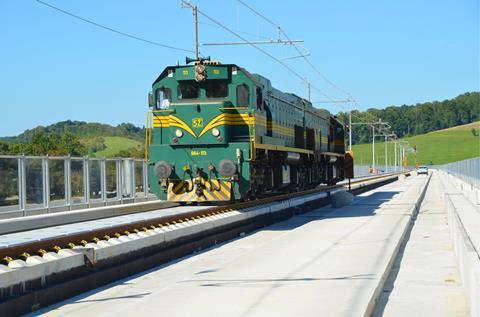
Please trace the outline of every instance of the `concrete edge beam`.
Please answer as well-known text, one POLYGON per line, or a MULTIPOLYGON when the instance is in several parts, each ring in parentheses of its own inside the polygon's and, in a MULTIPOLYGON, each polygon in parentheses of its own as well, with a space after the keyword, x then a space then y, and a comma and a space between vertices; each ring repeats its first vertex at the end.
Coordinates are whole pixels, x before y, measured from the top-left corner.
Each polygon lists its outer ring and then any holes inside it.
POLYGON ((385 269, 382 273, 380 277, 376 287, 371 295, 370 300, 362 316, 368 317, 372 316, 373 313, 384 288, 386 282, 392 270, 397 256, 400 250, 401 246, 405 242, 409 228, 413 225, 413 221, 418 213, 420 205, 424 198, 431 178, 431 174, 418 188, 413 187, 413 186, 408 189, 416 190, 419 194, 415 202, 414 206, 414 212, 410 215, 405 216, 409 218, 407 222, 403 223, 403 228, 401 228, 401 232, 400 237, 396 243, 393 251, 387 261, 385 269))
POLYGON ((480 317, 480 275, 479 240, 478 231, 480 220, 480 215, 461 193, 445 193, 445 201, 447 209, 448 224, 456 258, 458 264, 463 287, 465 291, 470 310, 470 315, 474 317, 480 317))

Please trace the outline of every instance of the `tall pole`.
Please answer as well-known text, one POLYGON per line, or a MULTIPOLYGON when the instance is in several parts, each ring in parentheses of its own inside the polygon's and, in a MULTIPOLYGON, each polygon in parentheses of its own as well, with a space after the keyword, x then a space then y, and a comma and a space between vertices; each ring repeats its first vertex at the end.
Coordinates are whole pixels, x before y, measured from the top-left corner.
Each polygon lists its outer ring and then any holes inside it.
POLYGON ((193 11, 194 21, 194 37, 195 55, 195 60, 197 60, 199 59, 198 42, 198 21, 197 10, 197 6, 193 6, 192 11, 193 11))
POLYGON ((395 166, 394 171, 397 172, 397 142, 394 142, 394 168, 395 166))
POLYGON ((403 149, 402 151, 403 146, 404 145, 400 144, 400 150, 398 154, 398 163, 400 166, 400 171, 404 170, 403 169, 402 158, 402 153, 403 149))
POLYGON ((401 145, 400 148, 399 155, 399 159, 400 171, 403 171, 403 159, 402 155, 403 151, 403 145, 401 145))
POLYGON ((385 171, 387 174, 388 170, 388 158, 387 143, 387 135, 385 135, 385 171))
POLYGON ((372 125, 372 131, 373 135, 372 140, 372 170, 374 173, 375 169, 375 127, 376 126, 372 125))
POLYGON ((311 85, 309 81, 307 81, 308 96, 308 100, 311 101, 311 85))
POLYGON ((401 169, 403 172, 404 168, 404 157, 405 149, 404 144, 401 149, 401 163, 402 169, 401 169))
POLYGON ((350 109, 349 116, 349 150, 351 153, 352 149, 352 114, 350 109))

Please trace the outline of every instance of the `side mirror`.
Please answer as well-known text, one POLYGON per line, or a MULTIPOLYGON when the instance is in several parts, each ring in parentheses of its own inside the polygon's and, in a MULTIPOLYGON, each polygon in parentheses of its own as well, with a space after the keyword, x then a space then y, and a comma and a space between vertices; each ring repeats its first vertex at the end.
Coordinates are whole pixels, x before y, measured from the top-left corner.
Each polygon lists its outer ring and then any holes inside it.
POLYGON ((154 100, 153 95, 154 94, 150 93, 148 95, 148 102, 149 108, 153 108, 154 106, 154 100))

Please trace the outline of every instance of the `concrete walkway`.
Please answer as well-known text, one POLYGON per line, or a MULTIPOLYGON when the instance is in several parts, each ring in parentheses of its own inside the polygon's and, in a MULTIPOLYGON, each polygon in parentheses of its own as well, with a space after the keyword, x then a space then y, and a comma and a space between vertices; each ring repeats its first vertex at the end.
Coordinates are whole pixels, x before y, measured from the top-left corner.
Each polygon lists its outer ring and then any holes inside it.
POLYGON ((265 228, 254 233, 195 255, 190 256, 97 290, 90 292, 37 312, 50 316, 252 316, 361 316, 373 309, 376 295, 381 291, 379 287, 389 274, 387 270, 392 263, 426 183, 426 177, 409 177, 364 194, 355 198, 353 205, 337 209, 323 208, 265 228))
POLYGON ((431 180, 417 218, 411 231, 408 242, 402 248, 397 258, 393 269, 388 279, 374 314, 376 316, 469 316, 468 307, 458 270, 452 244, 450 239, 441 181, 439 175, 434 173, 431 180))

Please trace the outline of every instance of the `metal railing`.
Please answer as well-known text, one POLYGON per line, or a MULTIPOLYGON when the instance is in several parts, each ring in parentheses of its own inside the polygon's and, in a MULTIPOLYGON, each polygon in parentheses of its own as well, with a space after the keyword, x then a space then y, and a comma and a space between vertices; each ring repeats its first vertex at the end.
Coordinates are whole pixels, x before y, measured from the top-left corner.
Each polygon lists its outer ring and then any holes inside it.
POLYGON ((150 200, 156 197, 149 192, 148 177, 148 161, 128 158, 116 158, 112 159, 81 157, 25 156, 12 156, 0 155, 0 215, 9 212, 21 212, 25 215, 46 212, 60 211, 150 200))
POLYGON ((475 158, 469 159, 437 166, 435 167, 462 180, 468 184, 480 190, 480 156, 475 158))

